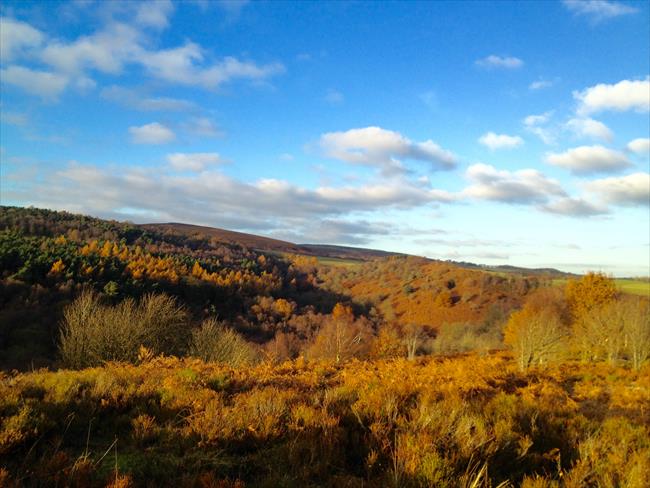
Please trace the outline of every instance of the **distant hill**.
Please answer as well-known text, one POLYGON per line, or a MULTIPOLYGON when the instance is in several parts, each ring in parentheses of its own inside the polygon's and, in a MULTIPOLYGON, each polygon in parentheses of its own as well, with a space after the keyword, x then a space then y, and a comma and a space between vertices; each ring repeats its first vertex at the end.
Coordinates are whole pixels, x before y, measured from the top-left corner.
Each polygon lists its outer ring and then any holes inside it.
MULTIPOLYGON (((155 224, 144 224, 137 226, 144 229, 161 233, 172 232, 190 237, 195 236, 214 238, 227 244, 243 246, 254 250, 296 254, 329 258, 343 259, 357 261, 368 261, 393 256, 408 256, 406 254, 374 249, 346 246, 319 244, 298 244, 256 235, 211 227, 179 223, 157 223, 155 224)), ((509 273, 529 276, 533 275, 551 278, 565 278, 577 275, 552 268, 529 268, 506 265, 488 265, 448 260, 446 262, 465 268, 500 273, 509 273)), ((440 261, 435 259, 431 261, 440 261)))
POLYGON ((245 233, 218 228, 180 223, 156 223, 152 224, 142 224, 137 226, 146 230, 162 233, 169 232, 175 233, 190 237, 195 236, 214 238, 223 243, 243 246, 254 250, 296 254, 332 258, 346 259, 364 261, 390 256, 402 255, 398 253, 378 250, 345 246, 318 244, 297 244, 286 241, 245 233))
POLYGON ((579 275, 572 273, 564 272, 554 268, 528 268, 509 265, 485 265, 468 262, 450 261, 448 262, 464 268, 481 270, 498 273, 508 273, 524 275, 531 275, 542 276, 548 278, 561 278, 578 277, 579 275))
POLYGON ((217 228, 188 224, 177 223, 157 223, 153 224, 143 224, 138 226, 147 230, 163 233, 168 232, 174 232, 188 236, 194 236, 198 235, 213 238, 225 243, 238 245, 258 250, 269 251, 295 253, 302 253, 303 251, 300 246, 290 242, 234 231, 217 228))

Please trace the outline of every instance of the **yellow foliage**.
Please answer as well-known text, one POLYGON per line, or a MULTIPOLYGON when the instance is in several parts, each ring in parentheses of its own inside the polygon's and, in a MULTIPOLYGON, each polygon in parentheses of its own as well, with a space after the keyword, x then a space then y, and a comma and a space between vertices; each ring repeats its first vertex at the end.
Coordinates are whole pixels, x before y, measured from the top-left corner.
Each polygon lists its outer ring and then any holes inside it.
POLYGON ((62 259, 58 259, 58 260, 54 262, 48 274, 54 276, 60 275, 65 270, 66 266, 63 262, 62 259))

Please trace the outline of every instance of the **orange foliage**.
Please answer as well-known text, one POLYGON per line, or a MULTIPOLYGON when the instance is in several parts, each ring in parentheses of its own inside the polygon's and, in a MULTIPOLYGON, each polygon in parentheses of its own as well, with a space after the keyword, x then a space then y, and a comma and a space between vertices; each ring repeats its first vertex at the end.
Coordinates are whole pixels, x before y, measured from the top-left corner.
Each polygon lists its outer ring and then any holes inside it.
POLYGON ((592 310, 615 300, 618 296, 618 292, 614 280, 601 273, 589 272, 578 280, 569 280, 565 289, 565 294, 574 320, 579 320, 584 317, 592 310))
POLYGON ((54 276, 60 275, 64 271, 66 267, 61 258, 60 260, 55 261, 52 266, 48 274, 54 276))

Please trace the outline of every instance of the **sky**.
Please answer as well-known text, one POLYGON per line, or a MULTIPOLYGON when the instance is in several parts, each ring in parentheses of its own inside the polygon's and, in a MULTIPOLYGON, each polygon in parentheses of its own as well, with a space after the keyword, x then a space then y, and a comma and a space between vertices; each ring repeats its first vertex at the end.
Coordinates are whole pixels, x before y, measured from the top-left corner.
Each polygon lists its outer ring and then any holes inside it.
POLYGON ((163 1, 125 1, 3 2, 0 8, 0 203, 9 205, 42 207, 136 222, 183 222, 248 232, 298 243, 321 243, 369 247, 442 259, 533 267, 552 267, 571 272, 600 271, 617 276, 650 275, 650 5, 648 1, 402 2, 327 2, 163 1))

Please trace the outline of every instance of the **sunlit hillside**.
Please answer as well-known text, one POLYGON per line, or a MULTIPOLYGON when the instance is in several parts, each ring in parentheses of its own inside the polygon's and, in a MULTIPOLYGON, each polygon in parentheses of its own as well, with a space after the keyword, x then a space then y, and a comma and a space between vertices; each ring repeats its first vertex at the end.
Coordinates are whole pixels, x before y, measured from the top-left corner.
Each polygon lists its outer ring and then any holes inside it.
POLYGON ((0 0, 0 488, 650 488, 650 2, 646 0, 353 0, 0 0))

